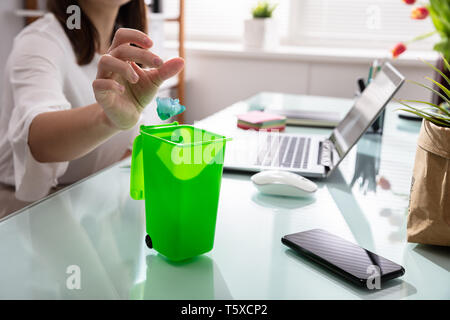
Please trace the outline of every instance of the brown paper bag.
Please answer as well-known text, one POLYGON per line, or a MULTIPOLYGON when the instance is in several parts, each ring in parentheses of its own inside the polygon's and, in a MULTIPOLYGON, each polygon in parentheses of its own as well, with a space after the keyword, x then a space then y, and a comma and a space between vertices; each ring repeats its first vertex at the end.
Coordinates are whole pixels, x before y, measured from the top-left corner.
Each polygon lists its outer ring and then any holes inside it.
POLYGON ((446 128, 440 127, 424 119, 420 132, 416 154, 411 187, 410 201, 407 228, 408 242, 439 245, 450 246, 450 128, 446 128))

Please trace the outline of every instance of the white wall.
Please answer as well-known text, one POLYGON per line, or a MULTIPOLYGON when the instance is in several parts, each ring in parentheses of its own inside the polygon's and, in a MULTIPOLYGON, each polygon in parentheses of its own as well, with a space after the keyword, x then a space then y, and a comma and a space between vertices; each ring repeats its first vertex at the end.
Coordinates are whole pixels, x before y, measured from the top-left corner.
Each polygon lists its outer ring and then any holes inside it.
MULTIPOLYGON (((3 83, 4 69, 6 61, 12 46, 13 40, 17 33, 23 28, 24 24, 24 20, 14 14, 14 11, 22 6, 22 1, 16 0, 0 0, 0 39, 1 43, 0 48, 0 83, 3 83)), ((0 88, 0 102, 1 100, 1 95, 2 90, 0 88)))
MULTIPOLYGON (((186 71, 187 80, 186 95, 186 105, 188 110, 185 116, 186 121, 191 123, 211 114, 240 100, 245 99, 261 91, 275 91, 287 93, 330 96, 352 98, 357 88, 356 79, 362 76, 367 78, 369 60, 360 59, 341 61, 344 59, 327 59, 326 63, 313 59, 279 59, 269 57, 234 54, 220 54, 188 49, 186 57, 187 64, 186 71)), ((393 63, 407 79, 421 81, 425 75, 433 76, 432 72, 420 61, 393 63)), ((421 99, 429 100, 431 96, 428 91, 406 82, 396 98, 421 99)))
MULTIPOLYGON (((285 59, 272 56, 232 54, 212 54, 208 51, 192 50, 187 48, 187 73, 186 104, 188 110, 186 114, 186 121, 191 122, 201 119, 235 102, 249 97, 261 91, 276 91, 288 93, 332 96, 343 97, 352 97, 356 89, 355 79, 360 76, 366 76, 369 60, 365 59, 357 59, 353 61, 348 59, 327 59, 323 62, 319 59, 302 57, 285 59)), ((22 6, 22 1, 16 0, 0 0, 0 38, 2 42, 0 49, 0 75, 2 82, 5 63, 10 51, 14 37, 23 27, 23 19, 14 15, 14 10, 22 6)), ((420 61, 412 63, 400 63, 398 68, 408 79, 423 80, 423 75, 433 75, 420 61)), ((429 99, 430 95, 427 91, 406 83, 397 96, 405 98, 429 99)))

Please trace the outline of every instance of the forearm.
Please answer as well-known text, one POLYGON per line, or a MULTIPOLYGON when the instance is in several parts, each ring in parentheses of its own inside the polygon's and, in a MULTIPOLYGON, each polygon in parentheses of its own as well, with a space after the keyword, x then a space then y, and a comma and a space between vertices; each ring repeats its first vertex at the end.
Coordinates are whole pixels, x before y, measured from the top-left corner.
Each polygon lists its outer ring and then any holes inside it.
POLYGON ((32 122, 29 129, 28 144, 32 154, 35 159, 40 162, 53 162, 70 161, 82 157, 119 131, 110 123, 101 106, 96 103, 88 106, 67 110, 43 113, 35 117, 32 122))

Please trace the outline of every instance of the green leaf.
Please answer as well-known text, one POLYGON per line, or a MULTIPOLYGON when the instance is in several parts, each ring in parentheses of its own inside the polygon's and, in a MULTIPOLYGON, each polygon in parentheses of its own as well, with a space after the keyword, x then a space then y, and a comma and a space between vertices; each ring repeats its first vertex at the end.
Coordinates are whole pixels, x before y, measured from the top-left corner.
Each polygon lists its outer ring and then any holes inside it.
POLYGON ((436 34, 437 33, 436 29, 435 31, 433 31, 417 36, 414 38, 406 42, 406 44, 408 44, 412 42, 423 40, 436 34))
MULTIPOLYGON (((449 38, 445 37, 442 37, 441 41, 435 44, 433 48, 434 50, 442 53, 447 60, 448 62, 450 58, 450 42, 449 38)), ((449 33, 450 35, 450 32, 449 33)))
POLYGON ((448 96, 446 97, 450 98, 450 90, 449 90, 444 86, 440 83, 436 81, 435 80, 428 77, 425 77, 425 79, 426 79, 433 82, 435 84, 444 91, 444 93, 448 96))
POLYGON ((446 116, 443 115, 435 112, 434 111, 428 112, 424 110, 420 110, 425 114, 427 114, 427 115, 432 117, 443 121, 448 122, 450 123, 450 117, 446 116))
POLYGON ((418 116, 436 124, 437 125, 446 127, 450 127, 450 124, 445 123, 438 120, 432 118, 421 113, 416 111, 403 108, 401 108, 397 110, 400 110, 412 113, 418 116))
POLYGON ((259 1, 256 6, 252 10, 252 14, 254 18, 270 18, 272 15, 278 4, 275 4, 271 5, 269 1, 259 1))
POLYGON ((445 118, 440 115, 430 113, 420 109, 418 109, 407 104, 400 102, 402 101, 396 101, 398 102, 406 107, 411 109, 412 110, 430 118, 434 119, 443 123, 447 123, 447 121, 449 121, 448 125, 450 125, 450 118, 445 118))
POLYGON ((443 100, 449 104, 450 104, 450 100, 446 97, 437 91, 432 88, 428 86, 412 80, 407 80, 407 81, 415 84, 422 87, 427 89, 431 91, 441 97, 443 100))
POLYGON ((407 104, 400 102, 399 103, 408 108, 411 110, 413 110, 422 114, 426 115, 430 117, 434 117, 433 115, 428 112, 424 111, 423 109, 419 109, 411 106, 407 104))
POLYGON ((450 33, 450 11, 449 7, 448 0, 441 1, 433 0, 435 1, 430 1, 430 5, 427 6, 430 14, 430 17, 437 31, 438 31, 442 38, 447 38, 450 33))
POLYGON ((447 82, 450 86, 450 79, 440 70, 432 64, 422 59, 420 59, 421 61, 429 66, 434 70, 440 74, 447 82))
POLYGON ((438 14, 439 11, 433 7, 433 5, 432 4, 429 8, 430 17, 436 29, 441 35, 444 34, 445 34, 445 27, 438 14))
POLYGON ((450 71, 450 65, 448 61, 448 59, 441 55, 441 57, 443 60, 446 67, 446 69, 450 71))
POLYGON ((446 109, 443 107, 433 103, 424 101, 414 100, 400 99, 402 100, 397 100, 395 101, 402 102, 409 102, 425 104, 429 105, 437 109, 438 109, 443 112, 449 116, 450 116, 450 112, 446 109))

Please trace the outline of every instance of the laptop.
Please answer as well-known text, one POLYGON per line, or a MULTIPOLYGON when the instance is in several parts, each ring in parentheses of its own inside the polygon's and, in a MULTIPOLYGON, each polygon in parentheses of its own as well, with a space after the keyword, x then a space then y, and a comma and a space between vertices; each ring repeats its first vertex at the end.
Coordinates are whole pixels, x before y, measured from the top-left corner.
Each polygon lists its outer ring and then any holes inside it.
POLYGON ((326 177, 330 175, 370 126, 377 118, 404 82, 404 78, 390 63, 386 62, 381 69, 359 97, 355 101, 351 109, 333 130, 329 137, 311 136, 296 134, 247 130, 239 130, 239 135, 234 137, 234 141, 228 145, 224 161, 224 169, 255 172, 263 170, 286 170, 310 177, 326 177))

